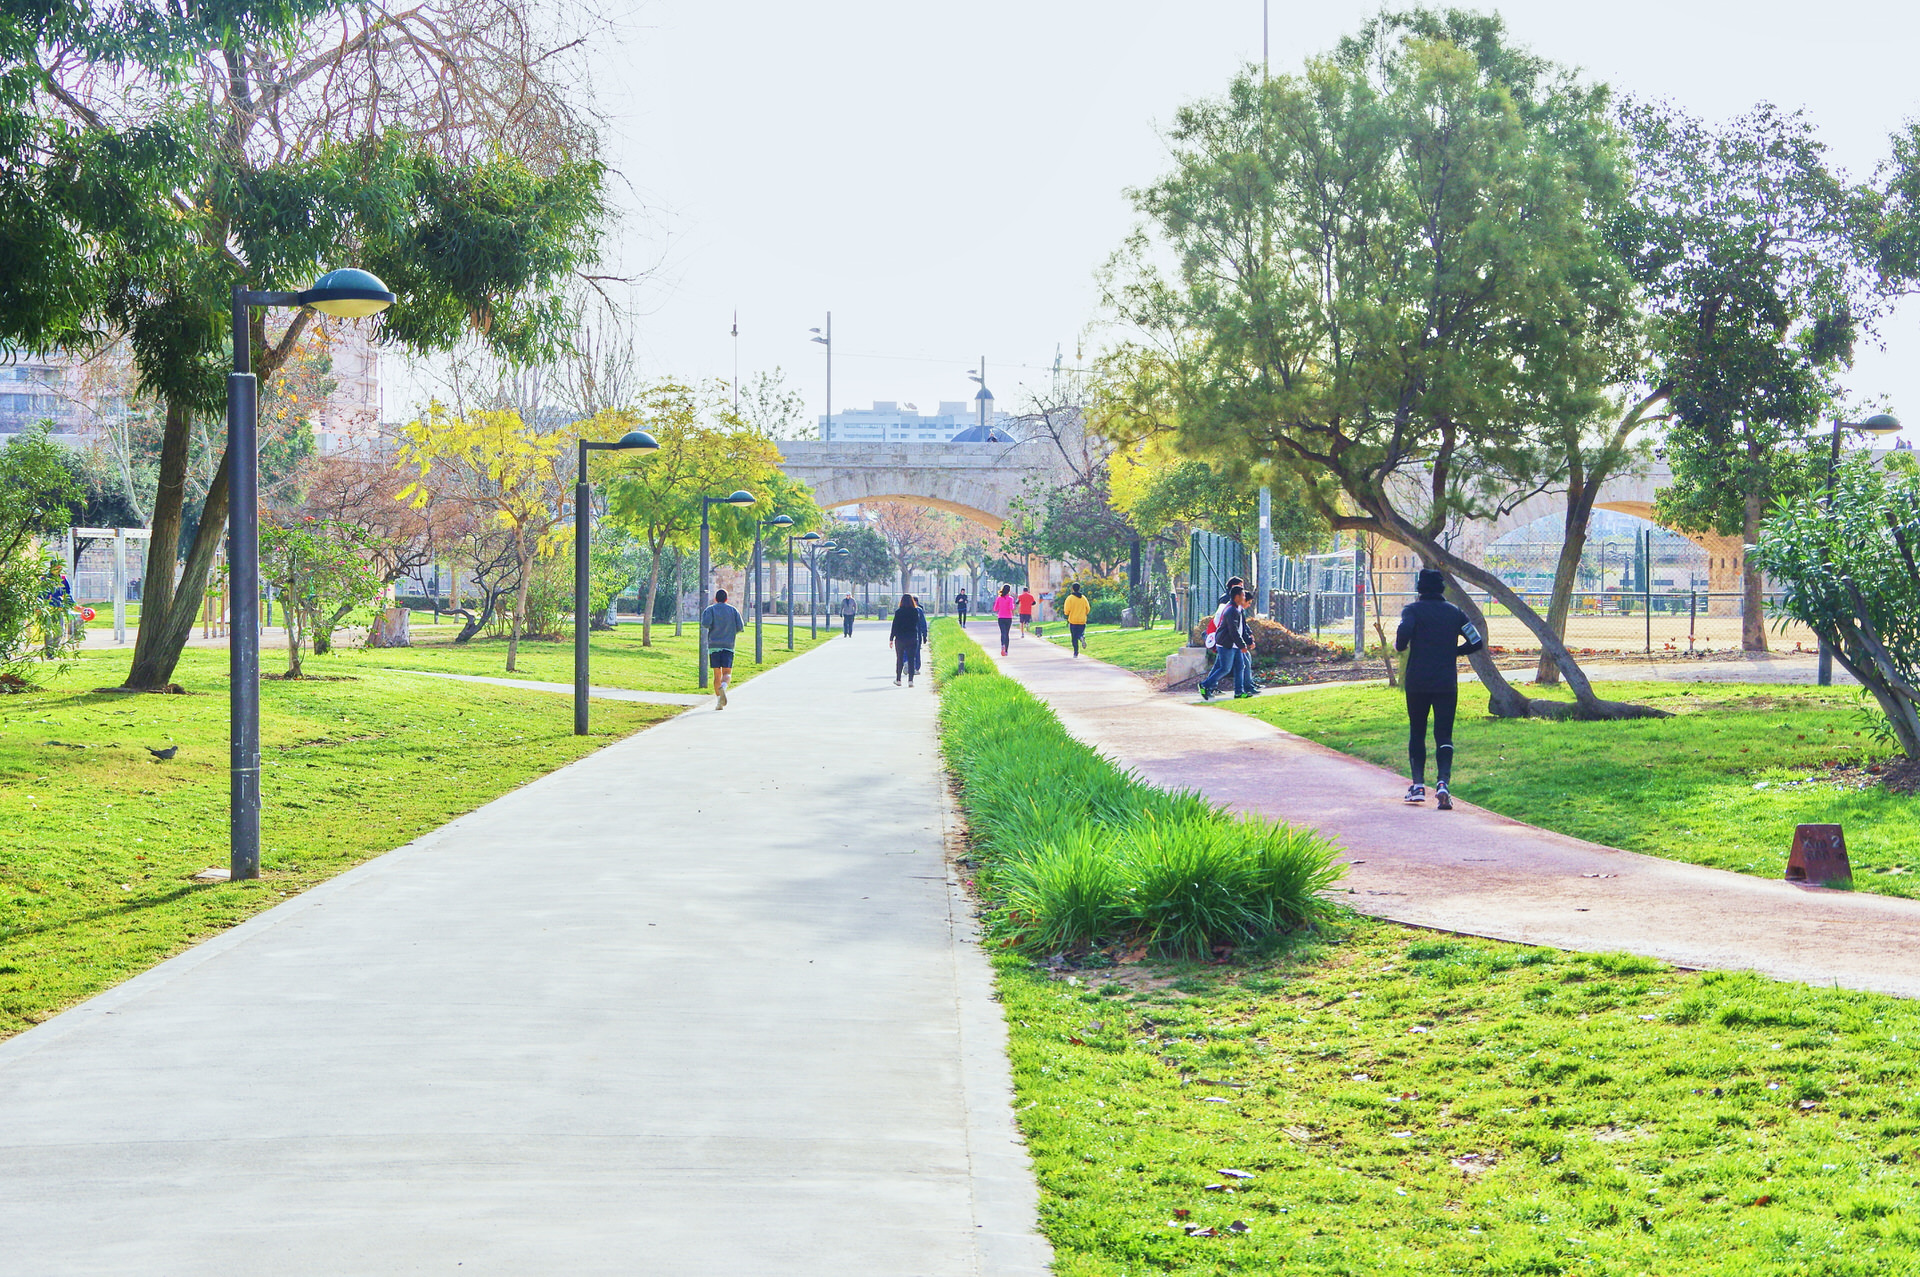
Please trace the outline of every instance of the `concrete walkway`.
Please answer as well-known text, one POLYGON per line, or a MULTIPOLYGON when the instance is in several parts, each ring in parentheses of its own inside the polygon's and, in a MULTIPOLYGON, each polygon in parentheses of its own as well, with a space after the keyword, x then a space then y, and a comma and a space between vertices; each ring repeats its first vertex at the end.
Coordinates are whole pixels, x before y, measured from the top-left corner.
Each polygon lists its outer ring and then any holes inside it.
POLYGON ((1035 1191, 1012 1121, 1002 1019, 943 854, 945 812, 931 689, 894 689, 883 634, 866 627, 745 685, 728 710, 687 713, 608 748, 280 906, 0 1047, 0 1272, 30 1274, 416 1273, 727 1275, 1041 1274, 1048 1254, 1033 1231, 1035 1191))
MULTIPOLYGON (((1225 806, 1323 830, 1345 847, 1350 904, 1364 913, 1422 926, 1574 950, 1637 952, 1688 967, 1756 970, 1779 978, 1920 997, 1920 901, 1814 889, 1621 851, 1552 833, 1460 802, 1451 813, 1403 804, 1406 778, 1312 743, 1248 716, 1189 704, 1160 693, 1129 672, 1038 640, 1017 640, 998 666, 1047 702, 1071 733, 1156 785, 1197 790, 1225 806)), ((1793 831, 1781 830, 1782 865, 1793 831)))

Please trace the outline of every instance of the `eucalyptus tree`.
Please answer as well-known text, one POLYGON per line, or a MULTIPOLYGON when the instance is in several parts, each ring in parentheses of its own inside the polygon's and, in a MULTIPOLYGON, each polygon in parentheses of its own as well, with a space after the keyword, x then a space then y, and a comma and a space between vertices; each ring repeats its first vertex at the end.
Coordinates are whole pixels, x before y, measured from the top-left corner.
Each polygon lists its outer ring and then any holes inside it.
MULTIPOLYGON (((1681 530, 1739 536, 1745 546, 1757 543, 1764 514, 1777 500, 1807 492, 1824 478, 1826 462, 1822 418, 1834 412, 1856 337, 1877 311, 1881 295, 1869 224, 1870 197, 1828 166, 1822 145, 1804 116, 1762 105, 1717 129, 1670 107, 1642 106, 1625 113, 1636 143, 1635 197, 1621 220, 1621 242, 1651 313, 1650 352, 1673 413, 1662 446, 1675 478, 1655 504, 1659 520, 1681 530)), ((1743 555, 1743 647, 1766 650, 1760 564, 1743 555)))
MULTIPOLYGON (((1508 44, 1500 19, 1451 11, 1382 16, 1295 76, 1240 75, 1223 98, 1184 108, 1173 127, 1174 171, 1134 197, 1147 222, 1116 298, 1127 317, 1157 340, 1179 435, 1193 451, 1290 468, 1330 527, 1382 535, 1487 592, 1532 632, 1575 694, 1574 705, 1530 699, 1510 686, 1484 653, 1474 660, 1496 714, 1619 717, 1657 712, 1599 699, 1553 626, 1497 576, 1453 548, 1462 520, 1489 518, 1566 479, 1556 423, 1591 420, 1603 412, 1616 371, 1612 335, 1630 306, 1629 282, 1604 233, 1625 192, 1621 138, 1609 119, 1607 94, 1508 44)), ((1454 600, 1476 615, 1474 601, 1456 590, 1454 600)))
MULTIPOLYGON (((414 351, 444 348, 470 332, 511 357, 534 360, 562 343, 565 287, 593 260, 606 212, 593 123, 581 99, 577 44, 544 28, 524 0, 433 0, 420 4, 298 0, 201 0, 120 6, 112 13, 10 0, 0 31, 0 124, 31 119, 33 131, 13 135, 0 200, 38 189, 49 198, 17 276, 31 281, 75 269, 57 312, 4 332, 38 344, 125 333, 143 392, 164 404, 165 428, 152 521, 151 561, 170 565, 180 558, 189 445, 196 422, 216 417, 223 398, 230 289, 295 290, 334 264, 370 268, 403 299, 382 321, 381 340, 414 351), (30 14, 52 9, 62 16, 21 36, 30 14)), ((225 463, 213 473, 177 586, 168 571, 151 576, 127 687, 163 687, 182 651, 217 548, 227 504, 225 463)), ((273 379, 297 350, 311 317, 300 311, 281 324, 254 310, 248 329, 256 376, 273 379)))

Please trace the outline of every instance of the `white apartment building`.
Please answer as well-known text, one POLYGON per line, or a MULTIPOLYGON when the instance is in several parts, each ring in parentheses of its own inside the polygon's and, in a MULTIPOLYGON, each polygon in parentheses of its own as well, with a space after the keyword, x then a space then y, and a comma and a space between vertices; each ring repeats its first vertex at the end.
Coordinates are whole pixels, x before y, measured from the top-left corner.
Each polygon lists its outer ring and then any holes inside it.
MULTIPOLYGON (((980 419, 978 401, 940 401, 935 412, 922 414, 914 404, 895 401, 875 401, 870 409, 846 409, 819 419, 821 440, 831 441, 914 444, 955 442, 956 437, 971 431, 977 436, 980 419)), ((1012 439, 1006 430, 1013 414, 995 411, 990 395, 985 401, 989 428, 1002 441, 1012 439)))

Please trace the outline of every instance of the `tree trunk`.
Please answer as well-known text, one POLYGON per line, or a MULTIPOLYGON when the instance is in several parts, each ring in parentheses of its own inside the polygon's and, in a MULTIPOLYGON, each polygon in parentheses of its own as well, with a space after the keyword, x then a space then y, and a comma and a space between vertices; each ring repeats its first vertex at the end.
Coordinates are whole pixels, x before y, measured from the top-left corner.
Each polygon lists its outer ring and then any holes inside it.
POLYGON ((198 611, 204 599, 207 578, 224 532, 227 513, 227 458, 224 452, 210 483, 196 535, 177 587, 172 576, 177 555, 186 475, 190 414, 185 407, 168 403, 169 428, 163 445, 160 495, 156 500, 141 620, 131 667, 122 687, 132 691, 154 691, 166 689, 189 637, 198 611), (184 424, 177 432, 172 426, 176 419, 184 424))
POLYGON ((1745 549, 1758 543, 1763 512, 1761 496, 1755 491, 1745 497, 1743 515, 1742 585, 1743 589, 1742 618, 1742 645, 1745 652, 1768 652, 1762 590, 1762 576, 1745 549))
POLYGON ((523 624, 526 599, 529 592, 532 556, 525 553, 523 547, 519 556, 519 579, 516 592, 514 610, 510 622, 509 649, 505 668, 509 672, 516 672, 517 648, 523 624))
POLYGON ((651 630, 653 614, 656 606, 661 552, 663 547, 652 547, 651 564, 645 593, 642 620, 642 647, 651 647, 651 630))
MULTIPOLYGON (((1580 485, 1580 492, 1568 492, 1568 508, 1563 524, 1563 544, 1558 558, 1546 620, 1547 625, 1564 641, 1578 569, 1588 537, 1593 504, 1598 484, 1592 481, 1580 485)), ((1559 667, 1543 648, 1536 672, 1536 683, 1546 686, 1559 685, 1559 667)))
POLYGON ((283 677, 287 679, 303 679, 301 609, 294 607, 285 607, 287 639, 288 667, 283 677))

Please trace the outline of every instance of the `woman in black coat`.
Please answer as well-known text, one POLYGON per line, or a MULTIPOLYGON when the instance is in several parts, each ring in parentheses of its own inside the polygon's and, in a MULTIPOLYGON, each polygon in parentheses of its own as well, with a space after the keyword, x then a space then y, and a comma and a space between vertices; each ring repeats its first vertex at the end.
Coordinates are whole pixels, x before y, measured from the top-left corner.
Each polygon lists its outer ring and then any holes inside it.
POLYGON ((890 644, 895 651, 896 663, 895 684, 899 685, 902 672, 907 676, 907 684, 910 688, 919 669, 921 647, 927 636, 927 619, 911 594, 903 594, 893 618, 890 633, 890 644))

